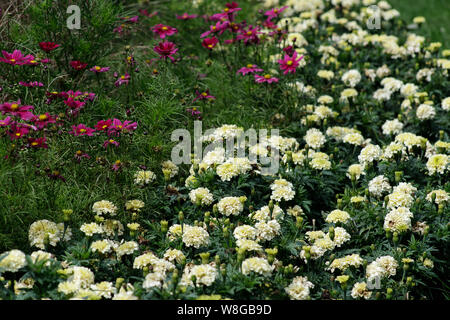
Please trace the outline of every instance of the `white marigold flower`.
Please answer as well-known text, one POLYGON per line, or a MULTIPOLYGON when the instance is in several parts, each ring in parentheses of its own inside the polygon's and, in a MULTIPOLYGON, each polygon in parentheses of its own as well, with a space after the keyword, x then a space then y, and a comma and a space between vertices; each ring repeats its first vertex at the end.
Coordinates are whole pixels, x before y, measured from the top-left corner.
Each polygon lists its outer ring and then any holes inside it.
POLYGON ((286 201, 292 200, 294 198, 295 194, 292 183, 284 179, 278 179, 273 182, 270 187, 271 187, 272 191, 271 199, 276 201, 279 202, 284 199, 286 201))
POLYGON ((370 299, 372 292, 368 290, 367 285, 365 282, 358 282, 354 284, 354 285, 351 292, 351 295, 354 299, 363 298, 366 300, 370 299))
POLYGON ((112 300, 138 300, 138 297, 134 295, 134 289, 132 285, 127 285, 125 288, 125 286, 120 288, 119 292, 115 294, 112 300))
POLYGON ((207 231, 200 227, 185 225, 183 229, 182 242, 188 247, 192 246, 197 249, 203 246, 207 246, 209 243, 209 235, 207 231))
POLYGON ((395 120, 387 120, 382 126, 382 131, 384 135, 399 134, 402 130, 404 125, 397 119, 393 119, 395 120))
MULTIPOLYGON (((335 227, 335 233, 333 241, 335 246, 337 247, 341 247, 344 243, 350 240, 351 238, 350 234, 343 228, 341 227, 335 227)), ((329 234, 326 235, 329 237, 329 234)))
POLYGON ((124 255, 130 255, 134 253, 135 251, 139 249, 139 246, 137 242, 133 241, 128 241, 121 244, 117 247, 115 249, 116 254, 118 259, 120 260, 120 258, 124 255))
POLYGON ((383 152, 382 159, 389 160, 393 159, 397 154, 402 156, 402 160, 405 155, 406 157, 406 147, 402 144, 394 142, 391 142, 389 145, 384 148, 383 152))
POLYGON ((346 88, 348 89, 345 89, 341 92, 340 101, 344 102, 348 102, 349 99, 357 96, 358 94, 358 93, 355 89, 351 88, 346 88))
POLYGON ((162 170, 165 175, 168 175, 169 178, 173 178, 174 176, 178 174, 179 169, 172 161, 168 160, 162 163, 162 170))
POLYGON ((218 166, 217 165, 216 171, 217 175, 221 178, 222 181, 229 181, 240 174, 240 170, 239 170, 238 166, 232 163, 225 163, 218 166))
POLYGON ((384 228, 386 231, 397 232, 401 233, 411 229, 411 219, 413 215, 408 208, 402 207, 398 207, 400 208, 394 209, 387 214, 384 221, 384 228))
POLYGON ((392 209, 400 207, 405 207, 410 208, 413 203, 413 198, 410 194, 399 191, 389 194, 389 200, 387 206, 387 208, 392 209))
POLYGON ((134 180, 135 184, 140 185, 138 186, 143 186, 148 184, 156 179, 156 175, 151 171, 147 170, 148 171, 141 170, 143 171, 137 171, 134 176, 134 180))
POLYGON ((234 216, 238 215, 243 211, 244 207, 243 203, 240 198, 241 197, 225 197, 220 200, 217 205, 218 211, 222 214, 226 216, 234 215, 234 216))
POLYGON ((436 113, 435 109, 431 106, 426 104, 420 104, 416 111, 416 115, 418 119, 422 121, 432 119, 435 117, 436 113))
POLYGON ((378 101, 388 101, 391 97, 392 93, 393 92, 389 90, 384 88, 380 88, 382 89, 377 89, 373 94, 373 98, 378 101))
POLYGON ((360 133, 356 132, 352 132, 352 133, 345 134, 342 140, 343 140, 343 142, 358 146, 363 144, 364 142, 364 138, 360 133))
POLYGON ((27 265, 25 255, 22 251, 15 249, 8 251, 1 254, 0 255, 0 271, 12 272, 16 272, 20 270, 22 268, 27 265))
POLYGON ((321 78, 328 80, 332 80, 330 79, 334 78, 334 72, 330 70, 319 70, 317 74, 318 77, 321 78))
POLYGON ((254 272, 265 276, 269 276, 272 272, 274 268, 274 267, 269 264, 267 260, 263 258, 253 257, 254 258, 249 258, 243 261, 242 264, 241 269, 243 274, 246 275, 251 274, 249 273, 254 272))
POLYGON ((423 144, 426 139, 422 137, 409 132, 404 132, 406 133, 402 133, 398 134, 395 138, 395 141, 398 142, 402 143, 404 145, 410 150, 415 146, 419 147, 423 144))
MULTIPOLYGON (((45 251, 45 245, 47 240, 49 245, 54 246, 61 240, 63 233, 64 227, 64 223, 57 224, 51 221, 43 219, 45 220, 39 220, 34 222, 30 227, 28 237, 29 235, 30 246, 35 246, 45 251)), ((67 234, 67 230, 65 235, 64 240, 70 239, 70 234, 67 234)))
POLYGON ((182 235, 182 226, 179 224, 173 224, 169 229, 167 233, 167 235, 170 241, 173 241, 181 237, 182 235))
POLYGON ((441 103, 441 105, 442 109, 446 111, 450 111, 450 97, 446 97, 448 98, 443 99, 441 103))
POLYGON ((197 205, 204 206, 209 206, 214 200, 213 196, 210 192, 209 189, 201 187, 190 191, 189 195, 192 202, 193 203, 197 205))
POLYGON ((171 262, 176 261, 177 263, 181 263, 185 260, 185 256, 181 250, 175 249, 168 249, 164 254, 163 258, 171 262))
POLYGON ((143 201, 135 199, 136 200, 130 200, 125 203, 126 210, 131 211, 137 211, 139 212, 141 208, 142 208, 146 205, 145 204, 143 201))
POLYGON ((325 137, 320 130, 319 130, 315 128, 312 128, 307 131, 305 136, 304 139, 308 146, 309 146, 314 149, 320 149, 326 141, 325 137))
POLYGON ((256 238, 257 234, 257 230, 253 227, 249 225, 243 225, 235 228, 233 234, 236 240, 245 239, 253 240, 256 238))
POLYGON ((412 96, 417 92, 418 88, 415 84, 411 83, 407 83, 403 85, 400 91, 403 96, 407 98, 408 97, 412 96))
POLYGON ((390 77, 386 78, 385 78, 381 81, 381 85, 383 85, 384 89, 389 90, 387 91, 394 92, 399 91, 402 87, 403 86, 403 82, 400 80, 390 77))
POLYGON ((433 69, 427 68, 423 68, 418 71, 416 75, 416 80, 420 82, 421 81, 424 79, 428 82, 431 82, 431 77, 434 73, 435 70, 433 69))
POLYGON ((112 202, 106 200, 102 200, 102 201, 95 202, 92 207, 93 212, 97 215, 100 216, 104 214, 109 214, 112 216, 114 216, 116 214, 117 208, 112 202))
POLYGON ((147 252, 149 253, 145 253, 135 258, 133 264, 133 268, 136 269, 142 269, 151 265, 155 264, 158 259, 153 253, 147 252))
POLYGON ((115 235, 119 236, 123 235, 124 227, 122 223, 118 220, 111 219, 107 219, 102 222, 101 226, 105 235, 110 237, 114 237, 115 235))
POLYGON ((373 162, 377 160, 381 157, 382 153, 382 149, 377 145, 375 145, 369 144, 361 150, 360 154, 358 157, 358 161, 359 159, 360 163, 366 165, 373 162))
POLYGON ((443 174, 448 168, 449 160, 449 156, 448 156, 444 154, 435 154, 429 158, 426 164, 427 169, 428 171, 428 175, 432 175, 436 173, 443 174))
POLYGON ((91 285, 90 288, 92 291, 104 298, 109 299, 116 293, 116 289, 113 283, 111 282, 106 281, 102 281, 102 282, 95 284, 91 285))
POLYGON ((354 164, 350 166, 349 165, 346 176, 351 179, 359 180, 360 176, 365 174, 363 166, 359 164, 354 164))
POLYGON ((236 242, 237 247, 246 251, 262 251, 262 246, 257 242, 253 240, 245 239, 238 239, 236 242))
POLYGON ((103 254, 109 253, 117 247, 117 245, 114 241, 107 239, 103 239, 105 240, 100 240, 92 242, 90 248, 92 252, 99 252, 103 254))
POLYGON ((383 256, 378 258, 367 266, 366 271, 366 276, 368 279, 368 281, 372 281, 377 278, 381 278, 393 276, 396 274, 396 270, 398 266, 397 261, 393 257, 389 256, 383 256))
POLYGON ((321 104, 329 104, 333 102, 334 100, 331 96, 327 95, 323 95, 318 98, 317 102, 321 104))
POLYGON ((434 202, 439 205, 440 203, 444 203, 448 201, 449 201, 449 193, 448 193, 444 190, 440 189, 438 190, 434 190, 427 194, 426 199, 428 201, 432 202, 433 196, 434 195, 435 197, 434 202))
POLYGON ((377 197, 381 197, 383 193, 384 193, 391 190, 391 185, 390 187, 389 181, 385 176, 381 175, 379 175, 371 180, 368 185, 369 192, 373 195, 377 197))
POLYGON ((180 281, 180 286, 194 286, 192 279, 195 275, 195 286, 203 285, 204 286, 211 286, 214 282, 218 276, 217 269, 215 265, 207 264, 203 264, 199 265, 187 265, 184 270, 183 275, 180 281))
POLYGON ((67 274, 71 274, 71 275, 67 280, 68 282, 72 282, 73 283, 79 288, 86 289, 90 287, 90 285, 94 283, 94 278, 95 278, 94 274, 89 268, 78 266, 74 266, 67 269, 66 270, 67 274))
POLYGON ((32 252, 31 257, 31 258, 34 264, 40 261, 47 260, 47 262, 46 261, 45 265, 48 266, 50 265, 50 261, 48 261, 49 260, 54 258, 54 256, 50 253, 45 251, 39 250, 37 251, 32 252))
POLYGON ((156 272, 152 272, 147 274, 144 281, 142 285, 143 288, 148 290, 155 287, 160 288, 162 287, 162 283, 165 279, 166 278, 166 274, 164 273, 156 272))
POLYGON ((331 223, 341 223, 346 224, 350 218, 350 216, 348 212, 341 210, 338 209, 331 211, 327 216, 325 220, 326 222, 331 223))
POLYGON ((80 228, 81 231, 87 236, 92 236, 95 234, 100 234, 104 232, 102 226, 94 222, 90 223, 84 223, 80 228))
POLYGON ((356 268, 362 265, 364 261, 365 260, 361 258, 359 254, 351 254, 353 255, 348 255, 341 258, 337 258, 333 260, 331 264, 327 267, 327 270, 329 270, 332 272, 334 272, 336 268, 337 269, 344 271, 351 266, 355 267, 356 268))
POLYGON ((305 236, 306 235, 309 241, 313 242, 318 239, 323 238, 325 237, 325 233, 323 231, 319 230, 317 231, 310 231, 306 232, 305 236))
POLYGON ((358 70, 354 69, 353 69, 344 73, 341 79, 346 85, 351 87, 353 88, 359 83, 361 79, 361 75, 358 70))
POLYGON ((256 212, 250 214, 249 217, 255 220, 261 221, 265 221, 273 219, 283 219, 284 215, 283 211, 279 206, 275 204, 272 210, 272 212, 267 205, 262 207, 261 209, 256 211, 256 212))
POLYGON ((257 231, 257 238, 263 241, 269 241, 273 239, 275 237, 280 234, 281 228, 280 224, 275 220, 272 220, 268 221, 261 221, 255 224, 255 227, 257 231))
POLYGON ((417 191, 417 188, 412 185, 411 183, 401 182, 398 185, 393 188, 393 192, 401 192, 412 195, 417 191))
POLYGON ((308 279, 307 277, 298 276, 294 278, 289 286, 285 288, 286 293, 288 294, 291 300, 306 300, 310 299, 310 291, 314 286, 308 279))

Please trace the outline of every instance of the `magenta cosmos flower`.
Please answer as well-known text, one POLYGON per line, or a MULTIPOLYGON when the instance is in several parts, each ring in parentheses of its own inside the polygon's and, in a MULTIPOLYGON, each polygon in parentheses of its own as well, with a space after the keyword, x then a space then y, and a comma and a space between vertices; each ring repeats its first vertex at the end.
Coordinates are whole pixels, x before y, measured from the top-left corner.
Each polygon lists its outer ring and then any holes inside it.
POLYGON ((35 115, 32 120, 33 120, 34 125, 40 130, 47 126, 50 123, 56 123, 56 118, 52 116, 47 112, 46 113, 38 115, 35 115))
POLYGON ((3 57, 0 57, 0 61, 6 63, 13 65, 26 65, 33 64, 32 61, 36 61, 35 60, 34 56, 30 55, 28 55, 24 56, 20 50, 14 50, 13 53, 9 53, 3 50, 2 51, 3 57))
POLYGON ((283 59, 279 59, 278 62, 280 65, 280 70, 284 70, 284 74, 291 73, 295 73, 300 61, 304 58, 301 56, 297 59, 298 54, 295 50, 292 56, 287 55, 286 53, 283 59))
POLYGON ((269 20, 273 18, 278 17, 280 13, 284 11, 289 6, 285 6, 281 8, 274 8, 265 12, 265 15, 269 17, 268 18, 269 20))
POLYGON ((75 136, 85 136, 85 135, 89 136, 93 136, 93 133, 97 130, 88 127, 83 124, 80 124, 76 126, 74 124, 72 127, 72 131, 68 133, 71 134, 73 134, 75 136))
POLYGON ((117 147, 119 146, 119 142, 116 142, 118 141, 112 139, 110 139, 106 140, 103 144, 103 147, 106 148, 109 146, 107 145, 115 145, 113 146, 117 147))
POLYGON ((198 92, 200 91, 196 90, 196 98, 192 101, 194 102, 198 100, 210 100, 216 99, 215 97, 209 94, 209 89, 203 92, 198 92))
POLYGON ((27 106, 21 106, 21 101, 19 100, 15 102, 7 102, 0 105, 0 111, 1 111, 3 115, 7 114, 21 118, 21 119, 26 121, 30 120, 34 117, 33 113, 28 110, 34 110, 34 107, 29 105, 27 106))
POLYGON ((215 37, 210 37, 212 38, 206 38, 202 41, 202 45, 203 47, 208 49, 211 50, 217 45, 218 41, 219 40, 215 37))
POLYGON ((258 35, 262 32, 259 32, 260 28, 256 26, 257 27, 253 27, 252 25, 250 25, 247 30, 243 29, 239 30, 239 33, 237 37, 235 38, 238 40, 243 40, 245 44, 248 44, 250 42, 255 43, 259 43, 259 39, 258 35))
POLYGON ((40 42, 39 45, 41 49, 47 53, 51 52, 52 51, 61 46, 62 45, 57 44, 53 42, 40 42))
POLYGON ((217 34, 220 35, 228 28, 230 24, 228 21, 224 21, 224 22, 219 21, 214 25, 210 26, 210 30, 207 31, 202 34, 201 34, 200 38, 203 38, 211 34, 219 33, 217 34))
POLYGON ((251 73, 263 71, 263 69, 260 69, 257 65, 253 64, 249 64, 245 67, 243 67, 237 71, 237 73, 241 73, 243 75, 249 74, 251 73))
POLYGON ((86 68, 87 67, 87 63, 84 63, 80 61, 76 60, 72 61, 71 60, 70 65, 71 67, 76 70, 82 70, 86 68))
POLYGON ((154 25, 151 29, 153 32, 158 34, 161 39, 163 39, 176 33, 177 33, 177 29, 173 27, 166 25, 160 24, 154 25))
POLYGON ((177 19, 182 20, 186 20, 193 19, 197 18, 197 15, 196 14, 192 14, 190 15, 187 13, 183 13, 182 15, 178 15, 177 13, 176 17, 177 19))
POLYGON ((95 73, 100 73, 109 71, 110 67, 103 67, 95 66, 89 69, 89 70, 95 73))
POLYGON ((132 131, 136 130, 137 126, 137 122, 132 122, 127 120, 123 122, 118 119, 113 119, 112 122, 108 128, 108 135, 119 136, 121 132, 122 133, 132 132, 132 131))
POLYGON ((4 119, 0 119, 0 127, 5 127, 10 125, 14 122, 10 116, 8 116, 4 119))
POLYGON ((116 83, 114 83, 116 87, 121 86, 123 84, 128 84, 130 80, 131 76, 127 73, 124 73, 126 74, 121 76, 114 82, 116 83))
POLYGON ((176 60, 174 58, 173 56, 178 50, 173 42, 163 41, 165 42, 161 42, 156 46, 154 47, 154 51, 159 54, 161 59, 164 58, 164 59, 169 58, 172 62, 176 60))
POLYGON ((256 84, 257 83, 270 83, 268 84, 275 82, 276 84, 279 80, 278 78, 274 77, 273 77, 269 74, 264 74, 266 75, 262 76, 255 74, 254 76, 256 84))
POLYGON ((46 137, 42 137, 38 138, 28 138, 28 145, 33 148, 43 148, 47 149, 48 147, 48 145, 46 143, 46 137))

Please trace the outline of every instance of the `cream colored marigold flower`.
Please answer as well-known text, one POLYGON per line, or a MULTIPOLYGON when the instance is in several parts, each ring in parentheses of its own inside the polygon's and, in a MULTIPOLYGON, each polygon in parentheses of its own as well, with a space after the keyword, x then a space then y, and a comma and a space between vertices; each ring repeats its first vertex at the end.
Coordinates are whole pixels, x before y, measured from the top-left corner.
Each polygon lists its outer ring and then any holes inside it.
POLYGON ((236 242, 236 244, 237 248, 242 249, 246 251, 262 251, 262 246, 257 242, 253 240, 245 239, 238 239, 236 242))
POLYGON ((351 295, 354 299, 363 298, 367 300, 371 298, 372 292, 368 290, 367 285, 365 282, 358 282, 354 284, 354 285, 351 292, 351 295))
POLYGON ((171 262, 176 261, 177 263, 181 263, 184 261, 185 257, 185 256, 181 250, 175 249, 168 249, 164 254, 164 259, 165 259, 171 262))
POLYGON ((336 268, 344 272, 348 267, 352 266, 356 268, 362 265, 364 261, 360 256, 359 254, 351 254, 353 255, 348 255, 341 258, 337 258, 333 260, 331 264, 328 266, 327 270, 329 270, 332 272, 334 272, 336 268))
POLYGON ((234 216, 238 215, 243 211, 244 207, 243 203, 245 202, 246 198, 234 197, 226 197, 224 198, 223 198, 218 202, 217 207, 220 213, 226 216, 234 215, 234 216), (245 201, 240 201, 243 200, 245 201))
POLYGON ((202 285, 207 286, 211 286, 214 282, 217 277, 217 270, 215 266, 210 264, 203 264, 201 265, 187 265, 184 270, 183 275, 180 281, 180 286, 195 286, 191 278, 195 277, 195 285, 197 286, 202 285))
POLYGON ((239 226, 234 229, 233 234, 236 240, 243 239, 248 239, 253 240, 256 238, 257 234, 257 230, 253 227, 249 225, 241 225, 243 226, 239 226))
POLYGON ((356 179, 354 180, 359 180, 360 176, 365 174, 363 166, 359 164, 354 164, 348 167, 347 174, 346 174, 351 180, 356 179))
POLYGON ((338 209, 331 211, 327 216, 325 220, 326 222, 331 223, 347 223, 350 218, 350 216, 348 213, 348 212, 341 210, 338 209))
POLYGON ((436 173, 443 174, 448 168, 449 161, 449 157, 447 155, 443 154, 435 154, 429 158, 426 164, 426 166, 428 170, 428 175, 432 175, 436 173))
POLYGON ((353 88, 359 83, 361 79, 361 75, 358 70, 354 69, 353 69, 344 73, 341 79, 346 85, 351 87, 353 88))
POLYGON ((193 203, 200 206, 209 206, 214 200, 213 196, 210 192, 209 189, 201 187, 190 191, 189 196, 192 202, 193 203))
POLYGON ((450 111, 450 97, 446 97, 448 98, 443 99, 441 103, 441 106, 443 110, 450 111))
MULTIPOLYGON (((61 239, 63 235, 64 227, 64 223, 57 224, 51 221, 45 219, 36 221, 30 226, 28 237, 30 242, 30 246, 35 246, 43 250, 45 250, 46 243, 52 246, 56 246, 56 245, 61 239)), ((66 233, 63 240, 69 240, 71 236, 71 232, 69 228, 67 228, 66 233)))
POLYGON ((343 138, 343 142, 358 146, 363 144, 364 142, 364 138, 360 133, 354 132, 355 133, 351 133, 345 134, 345 136, 343 138))
POLYGON ((114 241, 107 239, 102 240, 95 241, 91 244, 90 248, 92 252, 99 252, 103 254, 105 254, 111 252, 117 245, 114 241))
POLYGON ((151 171, 147 170, 147 171, 142 170, 135 173, 134 178, 135 185, 136 184, 140 186, 143 186, 148 184, 156 179, 156 175, 151 171))
POLYGON ((218 166, 217 165, 216 171, 217 175, 221 178, 222 181, 229 181, 234 177, 238 176, 240 173, 238 166, 232 163, 225 163, 218 166))
POLYGON ((411 229, 411 219, 413 215, 408 208, 402 207, 393 210, 388 213, 385 218, 384 223, 384 229, 388 231, 401 233, 411 229))
POLYGON ((381 175, 380 175, 370 180, 368 186, 369 192, 373 195, 379 197, 381 197, 383 193, 384 193, 391 190, 391 185, 390 187, 389 181, 385 176, 381 175))
POLYGON ((269 241, 273 239, 275 237, 280 234, 281 228, 280 224, 275 220, 271 220, 269 221, 261 221, 255 224, 255 227, 257 231, 257 238, 260 240, 265 241, 269 241))
POLYGON ((22 251, 15 249, 13 249, 13 250, 2 253, 0 256, 3 259, 0 259, 0 271, 15 272, 19 271, 22 268, 27 265, 25 255, 22 251))
POLYGON ((124 255, 130 255, 134 253, 135 251, 139 249, 139 246, 137 242, 133 241, 128 241, 121 244, 117 247, 115 249, 116 254, 118 259, 120 260, 120 258, 124 255))
POLYGON ((437 204, 444 203, 448 201, 449 201, 449 194, 444 190, 440 189, 438 190, 434 190, 427 194, 426 199, 428 201, 432 202, 433 196, 433 194, 435 198, 434 202, 437 204))
POLYGON ((244 275, 247 275, 253 272, 266 276, 269 276, 272 272, 274 268, 274 267, 270 265, 266 259, 257 257, 252 257, 254 258, 248 258, 242 262, 241 270, 244 275))
POLYGON ((425 120, 433 119, 435 117, 436 113, 435 109, 431 106, 426 104, 420 104, 416 111, 416 115, 418 119, 422 121, 425 120))
POLYGON ((188 247, 192 246, 193 247, 198 249, 199 248, 203 246, 207 246, 209 243, 209 235, 207 231, 200 227, 185 225, 183 229, 182 240, 184 244, 188 247))
POLYGON ((172 161, 168 160, 162 163, 162 170, 165 176, 166 176, 167 174, 168 178, 172 178, 176 175, 178 174, 179 169, 172 161))
POLYGON ((294 278, 289 286, 285 288, 286 293, 288 294, 291 300, 306 300, 310 299, 310 291, 314 286, 308 279, 307 277, 298 276, 294 278))
POLYGON ((368 281, 372 281, 377 278, 381 278, 393 276, 396 274, 396 270, 398 266, 397 261, 393 257, 389 256, 383 256, 378 258, 367 266, 366 271, 366 276, 368 279, 368 281))
POLYGON ((361 164, 366 165, 373 162, 377 160, 381 157, 382 153, 382 152, 381 148, 377 145, 375 145, 369 144, 361 150, 359 157, 358 155, 358 160, 359 160, 361 164))
POLYGON ((402 131, 404 124, 399 121, 398 119, 393 119, 395 120, 387 120, 382 126, 382 131, 384 135, 398 134, 402 131))
POLYGON ((312 128, 307 131, 305 136, 304 139, 308 146, 314 149, 318 149, 323 146, 323 145, 326 141, 325 137, 320 130, 319 130, 315 128, 312 128))
POLYGON ((95 234, 100 234, 104 232, 102 226, 94 222, 90 223, 84 223, 80 228, 81 231, 87 236, 92 236, 95 234))
POLYGON ((114 216, 116 214, 117 208, 112 202, 106 200, 102 200, 102 201, 95 202, 92 207, 93 212, 97 215, 100 216, 105 214, 109 214, 112 216, 114 216))
POLYGON ((130 200, 125 203, 126 210, 130 210, 139 212, 145 205, 145 204, 143 201, 135 199, 136 200, 130 200))

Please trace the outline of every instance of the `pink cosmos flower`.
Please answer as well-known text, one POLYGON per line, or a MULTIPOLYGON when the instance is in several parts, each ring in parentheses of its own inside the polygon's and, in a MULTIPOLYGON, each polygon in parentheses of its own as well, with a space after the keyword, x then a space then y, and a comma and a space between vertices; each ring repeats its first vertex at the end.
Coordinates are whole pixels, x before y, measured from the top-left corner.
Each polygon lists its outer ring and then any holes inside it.
POLYGON ((229 21, 233 21, 235 16, 236 12, 242 10, 241 8, 238 8, 238 4, 236 2, 226 3, 226 8, 221 13, 217 13, 211 16, 210 19, 214 21, 222 20, 224 19, 228 19, 229 21))
POLYGON ((126 17, 120 18, 126 22, 135 23, 139 22, 138 21, 139 16, 138 18, 138 16, 135 16, 131 17, 126 17))
POLYGON ((27 87, 42 87, 44 86, 43 83, 37 81, 31 82, 27 82, 29 83, 21 81, 20 80, 19 85, 27 87))
POLYGON ((178 50, 178 48, 176 48, 174 43, 166 41, 163 42, 161 42, 156 46, 154 47, 154 51, 159 54, 161 59, 163 58, 165 59, 169 58, 173 63, 175 60, 173 56, 178 50))
POLYGON ((16 65, 27 65, 32 64, 31 61, 35 61, 35 59, 33 55, 28 55, 24 56, 20 50, 14 50, 13 53, 9 53, 3 50, 2 49, 2 53, 4 57, 0 57, 0 62, 9 63, 7 64, 16 65))
POLYGON ((119 146, 119 142, 116 141, 112 139, 110 139, 106 140, 103 144, 103 147, 106 148, 109 146, 107 145, 115 145, 113 146, 117 147, 119 146))
POLYGON ((289 6, 284 6, 280 8, 274 8, 265 12, 265 15, 269 17, 268 18, 269 20, 273 18, 278 17, 280 13, 284 11, 289 6))
POLYGON ((46 143, 46 137, 42 137, 38 138, 28 138, 28 145, 33 148, 43 148, 47 149, 48 147, 48 145, 46 143))
POLYGON ((41 130, 46 127, 49 123, 56 123, 56 118, 52 117, 47 111, 46 113, 38 115, 35 115, 32 120, 33 122, 39 130, 41 130))
POLYGON ((275 82, 276 84, 279 80, 278 78, 274 77, 273 77, 269 74, 264 74, 266 75, 262 76, 255 74, 254 76, 256 84, 257 83, 270 83, 268 84, 275 82))
POLYGON ((150 18, 157 15, 158 13, 159 12, 155 11, 151 13, 150 13, 145 9, 141 9, 140 8, 139 13, 150 18))
POLYGON ((0 119, 0 127, 5 127, 11 125, 13 122, 12 118, 9 116, 4 119, 0 119))
POLYGON ((218 21, 215 25, 211 26, 210 25, 210 30, 207 31, 202 34, 201 34, 200 38, 203 38, 211 34, 213 34, 217 33, 220 35, 227 29, 230 24, 228 21, 223 21, 225 22, 218 21))
POLYGON ((81 150, 77 150, 74 156, 74 158, 78 161, 76 162, 80 162, 82 159, 83 158, 89 159, 91 158, 88 154, 81 151, 81 150))
POLYGON ((280 65, 280 70, 284 70, 284 74, 291 73, 295 73, 297 68, 299 64, 299 61, 303 59, 304 56, 301 56, 297 59, 298 54, 295 50, 292 56, 287 55, 286 53, 283 59, 279 59, 278 62, 280 65))
POLYGON ((196 98, 192 101, 194 102, 198 100, 205 100, 216 99, 215 97, 209 94, 209 89, 203 92, 198 92, 200 91, 196 90, 196 98))
POLYGON ((72 131, 68 133, 71 134, 73 134, 75 136, 85 136, 85 135, 89 136, 93 136, 93 133, 97 130, 88 127, 83 124, 80 124, 76 126, 74 124, 72 127, 72 131))
POLYGON ((218 41, 219 40, 215 37, 210 37, 212 38, 206 38, 202 41, 202 45, 203 47, 208 49, 211 50, 217 45, 218 41))
POLYGON ((131 76, 127 73, 125 73, 125 75, 120 76, 117 81, 113 84, 117 87, 122 85, 123 84, 128 84, 130 80, 131 76))
POLYGON ((183 13, 182 15, 178 15, 177 13, 176 17, 177 19, 182 20, 186 20, 193 19, 197 18, 198 15, 194 14, 189 15, 188 13, 183 13))
POLYGON ((260 69, 257 65, 251 64, 249 64, 245 67, 243 67, 236 72, 239 73, 240 73, 245 76, 246 74, 263 71, 263 69, 260 69))
POLYGON ((235 38, 238 40, 244 40, 244 43, 247 44, 250 42, 255 44, 259 43, 259 39, 258 35, 262 32, 259 32, 260 28, 258 27, 254 27, 251 25, 250 25, 247 30, 243 29, 239 30, 239 33, 237 37, 235 38))
POLYGON ((176 28, 166 25, 160 24, 154 25, 151 29, 153 32, 158 34, 161 39, 163 39, 168 36, 170 36, 178 32, 176 28))
POLYGON ((61 46, 62 45, 57 44, 53 42, 40 42, 39 45, 41 49, 47 53, 51 52, 52 51, 61 46))
POLYGON ((108 129, 111 125, 112 124, 112 120, 110 119, 106 119, 108 120, 102 120, 98 121, 98 122, 95 126, 95 127, 97 131, 104 131, 108 130, 108 129))
POLYGON ((0 111, 4 114, 10 114, 10 115, 19 117, 23 120, 27 121, 33 118, 34 114, 28 110, 32 110, 35 108, 32 106, 21 106, 21 101, 19 100, 15 102, 7 102, 0 105, 0 111))
POLYGON ((78 70, 82 70, 86 68, 87 67, 87 63, 86 63, 76 60, 70 62, 70 66, 74 69, 80 71, 78 70))
POLYGON ((137 126, 137 122, 132 122, 127 120, 122 123, 119 119, 113 119, 111 124, 108 129, 108 135, 118 136, 121 132, 125 133, 130 132, 136 130, 137 126))
POLYGON ((110 67, 103 67, 95 66, 89 69, 89 70, 95 73, 100 73, 109 71, 110 67))
POLYGON ((17 123, 13 123, 10 128, 11 129, 7 131, 7 133, 10 137, 12 141, 13 140, 19 139, 29 133, 29 128, 22 126, 17 125, 17 123))
POLYGON ((195 107, 191 108, 186 109, 186 111, 192 115, 194 117, 200 120, 201 120, 201 111, 199 110, 195 107))

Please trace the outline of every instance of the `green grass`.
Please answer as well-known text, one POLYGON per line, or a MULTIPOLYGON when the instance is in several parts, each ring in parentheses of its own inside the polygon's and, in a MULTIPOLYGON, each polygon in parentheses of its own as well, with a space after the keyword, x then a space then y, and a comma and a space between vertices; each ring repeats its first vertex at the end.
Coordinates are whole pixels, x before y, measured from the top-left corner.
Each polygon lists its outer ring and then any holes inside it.
POLYGON ((446 0, 389 0, 388 2, 397 10, 400 12, 400 17, 408 23, 412 23, 412 19, 417 16, 422 16, 426 18, 426 23, 417 30, 412 31, 436 42, 441 42, 444 48, 450 48, 450 1, 446 0))

